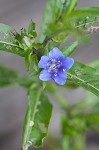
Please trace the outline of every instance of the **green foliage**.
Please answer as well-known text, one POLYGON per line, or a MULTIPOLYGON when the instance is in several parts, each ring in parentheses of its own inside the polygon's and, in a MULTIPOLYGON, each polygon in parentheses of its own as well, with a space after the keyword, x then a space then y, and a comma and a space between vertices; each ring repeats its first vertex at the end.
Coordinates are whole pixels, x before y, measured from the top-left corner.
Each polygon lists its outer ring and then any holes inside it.
POLYGON ((0 33, 7 33, 13 31, 13 28, 7 25, 0 23, 0 33))
POLYGON ((27 30, 24 28, 21 29, 20 33, 16 32, 13 28, 7 25, 0 23, 0 50, 11 53, 16 54, 24 58, 27 71, 30 71, 27 77, 20 76, 14 71, 5 67, 0 66, 0 87, 16 85, 24 87, 28 90, 28 105, 24 123, 23 135, 22 146, 22 150, 28 150, 29 146, 40 147, 43 143, 43 139, 47 136, 48 132, 48 128, 51 116, 52 110, 52 106, 45 92, 49 92, 55 99, 59 104, 62 111, 61 126, 62 124, 62 139, 63 137, 62 148, 64 150, 84 150, 83 144, 79 141, 83 141, 84 133, 89 130, 91 130, 99 132, 99 60, 92 62, 87 65, 75 61, 74 65, 70 70, 66 72, 68 76, 67 80, 66 85, 62 86, 64 89, 69 88, 74 89, 78 87, 82 87, 86 90, 91 92, 84 97, 83 101, 70 105, 67 102, 59 90, 59 86, 56 85, 51 82, 46 83, 39 80, 38 76, 41 70, 39 69, 38 64, 39 61, 43 55, 47 56, 52 48, 57 47, 61 50, 64 56, 69 56, 73 54, 77 48, 79 43, 79 39, 86 41, 86 33, 98 32, 99 26, 99 7, 95 7, 75 8, 77 4, 77 0, 48 0, 44 13, 42 21, 42 27, 38 38, 35 28, 36 30, 36 25, 31 19, 27 30), (64 46, 60 44, 65 42, 71 35, 76 41, 64 46), (33 62, 33 67, 31 66, 33 62))
MULTIPOLYGON (((42 42, 43 42, 46 36, 53 36, 53 34, 57 34, 55 33, 59 31, 58 30, 61 26, 62 28, 63 22, 62 24, 61 20, 64 15, 64 14, 70 14, 70 13, 73 9, 76 3, 76 0, 71 0, 73 1, 67 0, 48 0, 44 13, 42 21, 42 28, 39 39, 41 43, 42 42), (58 31, 55 31, 55 27, 56 29, 58 31)), ((67 36, 67 33, 64 34, 65 33, 61 33, 64 35, 63 36, 60 34, 57 39, 53 39, 56 41, 60 42, 65 40, 67 36)), ((66 20, 68 17, 68 15, 67 15, 66 20)))
POLYGON ((68 145, 68 150, 73 148, 73 150, 79 150, 81 146, 81 148, 82 150, 86 148, 84 148, 85 141, 85 137, 84 137, 86 132, 91 131, 99 132, 99 97, 98 97, 93 94, 88 92, 84 99, 85 100, 83 100, 72 105, 68 107, 68 109, 66 111, 66 115, 61 114, 63 115, 62 116, 61 120, 62 126, 63 146, 64 150, 68 145), (72 143, 70 142, 71 140, 72 138, 72 143), (63 141, 66 140, 65 142, 63 141))
POLYGON ((47 97, 39 86, 38 88, 34 87, 36 88, 32 88, 29 90, 28 97, 28 105, 27 112, 25 118, 23 133, 23 143, 22 141, 23 146, 22 146, 24 150, 27 150, 30 145, 34 145, 36 147, 42 146, 42 143, 45 136, 47 136, 48 132, 48 127, 52 111, 52 106, 49 101, 47 97))
POLYGON ((74 9, 77 3, 77 0, 68 0, 69 3, 67 8, 65 8, 65 10, 64 15, 69 16, 74 9))
POLYGON ((9 26, 4 24, 0 24, 0 36, 1 34, 0 39, 0 50, 4 50, 3 51, 12 53, 22 56, 24 56, 24 52, 22 48, 18 45, 16 44, 14 38, 15 40, 14 35, 14 29, 9 26))
POLYGON ((83 121, 84 118, 77 116, 76 117, 71 115, 70 113, 71 119, 69 116, 65 116, 63 115, 61 119, 62 123, 62 133, 66 135, 67 134, 69 136, 74 136, 78 133, 80 133, 84 131, 85 131, 86 126, 84 120, 83 121))
POLYGON ((71 16, 73 16, 74 18, 74 16, 78 17, 82 17, 86 16, 84 17, 91 16, 99 16, 99 7, 84 7, 86 8, 82 8, 74 10, 71 14, 71 16))
POLYGON ((0 41, 0 50, 2 50, 6 52, 8 52, 19 55, 20 56, 24 57, 25 53, 23 49, 17 45, 15 44, 3 41, 0 41))
POLYGON ((60 17, 64 6, 63 3, 64 5, 63 1, 58 0, 58 1, 49 0, 46 5, 46 6, 43 17, 42 22, 42 28, 39 39, 40 39, 40 42, 43 42, 46 36, 46 30, 48 29, 48 25, 52 22, 56 21, 58 17, 59 18, 60 17))
POLYGON ((17 73, 12 70, 5 67, 1 65, 0 66, 0 87, 10 86, 8 85, 13 86, 17 84, 17 80, 19 76, 18 75, 17 73))
POLYGON ((77 17, 75 16, 71 22, 73 21, 74 26, 75 28, 78 32, 91 33, 95 32, 96 34, 98 31, 98 25, 99 21, 98 17, 94 16, 89 16, 85 17, 87 16, 83 17, 77 17))
POLYGON ((89 63, 89 67, 90 66, 94 68, 99 72, 99 60, 95 60, 94 62, 89 63))
MULTIPOLYGON (((30 55, 31 51, 32 53, 32 48, 34 45, 34 39, 35 39, 37 35, 35 29, 35 24, 31 19, 28 29, 28 31, 25 31, 27 30, 22 28, 21 32, 19 33, 15 31, 10 27, 4 24, 0 24, 1 39, 0 42, 0 50, 1 50, 15 54, 19 55, 20 56, 25 57, 25 59, 27 63, 28 62, 30 61, 26 60, 26 58, 30 58, 29 57, 29 56, 27 57, 27 54, 30 55), (3 32, 3 36, 2 34, 3 32)), ((26 63, 26 65, 26 69, 28 65, 29 66, 30 65, 26 63)))
POLYGON ((73 18, 74 20, 73 19, 75 27, 80 29, 81 31, 82 28, 85 29, 87 28, 87 25, 93 25, 93 23, 95 23, 99 22, 99 21, 95 15, 95 17, 93 16, 89 16, 85 17, 87 16, 83 17, 76 17, 76 16, 73 18))
POLYGON ((70 145, 69 140, 70 142, 70 137, 65 135, 64 133, 62 141, 62 149, 65 150, 67 149, 68 150, 70 149, 70 145))
POLYGON ((38 61, 37 56, 33 55, 32 57, 33 65, 33 69, 36 71, 40 70, 38 68, 38 61))
POLYGON ((82 87, 98 96, 99 96, 99 72, 98 72, 94 69, 90 67, 83 64, 81 64, 77 62, 75 62, 74 66, 70 69, 71 70, 67 72, 68 76, 68 79, 72 81, 72 83, 77 84, 82 87))
POLYGON ((60 43, 65 42, 67 40, 68 36, 68 34, 66 33, 60 33, 60 34, 54 37, 53 40, 54 41, 60 43))
MULTIPOLYGON (((64 42, 68 37, 68 35, 71 35, 76 38, 84 36, 82 32, 81 32, 82 27, 85 27, 85 25, 92 24, 98 22, 99 22, 98 18, 97 20, 96 18, 99 14, 99 10, 98 7, 93 7, 82 9, 74 10, 74 8, 76 4, 76 0, 75 1, 71 1, 69 4, 69 1, 65 1, 64 4, 64 5, 61 17, 59 17, 59 11, 61 7, 56 8, 55 1, 48 1, 48 3, 45 10, 42 26, 42 29, 40 38, 42 43, 46 36, 51 37, 57 42, 64 42), (55 18, 54 15, 56 15, 57 20, 51 18, 55 18), (56 10, 59 9, 57 14, 56 12, 55 14, 55 10, 56 10), (87 17, 92 18, 87 20, 86 22, 86 18, 89 18, 87 17), (95 19, 92 21, 90 20, 94 17, 95 19), (51 14, 50 17, 49 16, 48 18, 49 14, 51 14), (81 24, 79 24, 78 26, 77 22, 81 24), (54 10, 53 8, 54 6, 54 10), (79 22, 78 21, 79 19, 79 22)), ((61 1, 60 2, 61 4, 61 1)), ((58 6, 58 3, 57 4, 58 6)))
POLYGON ((29 88, 33 83, 33 86, 35 82, 34 82, 36 78, 35 79, 35 74, 34 76, 34 80, 32 77, 32 79, 29 77, 25 77, 21 76, 15 71, 4 66, 0 65, 0 87, 3 88, 1 87, 15 86, 21 86, 25 88, 29 88))
MULTIPOLYGON (((69 110, 71 110, 71 116, 74 120, 76 118, 80 119, 81 122, 85 124, 84 125, 82 129, 81 128, 81 124, 80 126, 81 132, 83 128, 84 131, 92 130, 95 131, 99 131, 99 116, 98 118, 99 114, 99 97, 98 97, 92 93, 88 92, 87 93, 84 97, 84 99, 79 102, 74 104, 69 107, 69 110)), ((72 120, 71 122, 73 122, 72 120)))
POLYGON ((28 72, 30 69, 31 61, 31 57, 32 53, 30 53, 31 51, 29 53, 29 50, 25 56, 25 65, 28 72))
POLYGON ((28 33, 31 37, 32 38, 36 37, 37 35, 35 31, 35 27, 36 27, 35 23, 31 20, 29 25, 28 28, 28 33))
POLYGON ((62 48, 61 50, 65 56, 69 56, 73 53, 75 53, 73 52, 77 49, 78 43, 76 40, 75 42, 71 43, 67 46, 62 48))
POLYGON ((60 45, 60 44, 54 41, 49 41, 45 47, 44 50, 44 55, 48 55, 48 54, 53 47, 59 47, 60 45))

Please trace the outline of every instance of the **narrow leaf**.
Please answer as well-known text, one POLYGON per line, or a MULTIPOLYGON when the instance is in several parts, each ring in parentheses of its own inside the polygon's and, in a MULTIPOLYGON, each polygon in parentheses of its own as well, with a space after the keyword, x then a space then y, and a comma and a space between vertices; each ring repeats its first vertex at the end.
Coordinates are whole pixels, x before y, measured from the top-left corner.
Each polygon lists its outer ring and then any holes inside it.
POLYGON ((13 28, 7 25, 0 23, 0 33, 7 33, 13 31, 13 28))
POLYGON ((78 42, 76 40, 75 42, 71 43, 67 46, 61 49, 61 50, 65 56, 70 56, 76 49, 78 45, 78 42))
POLYGON ((37 35, 35 31, 35 26, 36 26, 34 22, 31 20, 29 25, 28 28, 28 34, 32 36, 32 37, 36 37, 37 35))
POLYGON ((71 70, 67 72, 68 76, 68 80, 69 80, 73 83, 78 85, 95 94, 95 95, 99 96, 99 72, 95 71, 97 70, 86 65, 76 62, 75 62, 74 66, 70 69, 71 70))
POLYGON ((73 11, 71 14, 71 16, 81 17, 86 16, 86 17, 89 16, 99 16, 99 7, 84 7, 86 8, 81 8, 73 11))
MULTIPOLYGON (((54 24, 54 29, 57 25, 55 24, 60 21, 62 17, 65 12, 65 11, 68 7, 69 6, 71 1, 69 0, 48 0, 47 5, 46 5, 42 21, 42 28, 39 38, 40 42, 43 42, 47 34, 47 37, 51 32, 53 35, 53 29, 50 27, 49 26, 50 24, 54 24)), ((67 35, 66 36, 67 38, 67 35)))
POLYGON ((25 56, 25 65, 28 72, 30 70, 31 60, 31 52, 28 51, 26 55, 25 56))
POLYGON ((9 52, 20 55, 21 56, 25 55, 24 54, 23 50, 24 51, 22 48, 15 44, 14 29, 9 26, 4 24, 0 24, 0 50, 2 50, 8 52, 9 52))
POLYGON ((67 9, 65 9, 64 17, 65 15, 65 17, 70 14, 75 7, 77 3, 77 0, 69 0, 67 1, 68 5, 67 9))
POLYGON ((0 50, 7 52, 9 52, 15 54, 16 54, 23 57, 25 52, 24 51, 22 48, 15 44, 8 42, 4 41, 0 41, 0 50))
POLYGON ((47 96, 46 96, 42 90, 43 89, 37 88, 39 89, 35 88, 32 88, 34 89, 30 89, 28 99, 28 105, 27 112, 25 118, 23 133, 23 138, 22 142, 23 146, 22 145, 23 149, 23 150, 27 150, 29 146, 33 145, 33 146, 37 147, 42 146, 43 139, 47 136, 49 123, 52 111, 52 106, 48 100, 47 96))
POLYGON ((38 60, 36 55, 33 55, 31 58, 33 62, 33 69, 36 71, 38 71, 38 60))

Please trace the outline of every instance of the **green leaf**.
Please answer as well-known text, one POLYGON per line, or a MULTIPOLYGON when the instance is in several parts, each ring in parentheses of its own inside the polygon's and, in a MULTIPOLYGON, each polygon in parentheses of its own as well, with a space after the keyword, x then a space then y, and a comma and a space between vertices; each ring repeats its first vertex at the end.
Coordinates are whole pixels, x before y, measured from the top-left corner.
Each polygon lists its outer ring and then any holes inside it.
POLYGON ((0 24, 0 41, 3 41, 12 43, 13 42, 15 37, 14 37, 16 33, 16 32, 13 28, 9 26, 4 24, 0 24))
POLYGON ((88 64, 90 66, 94 68, 99 72, 99 60, 95 60, 95 61, 88 64))
POLYGON ((98 15, 94 16, 81 16, 83 17, 79 16, 76 16, 71 19, 71 23, 73 24, 75 29, 79 32, 85 32, 86 30, 86 33, 92 33, 94 30, 95 33, 98 32, 98 28, 99 18, 96 16, 98 15))
POLYGON ((92 130, 95 131, 99 132, 99 110, 98 112, 94 112, 90 113, 83 117, 86 119, 87 128, 91 130, 92 132, 92 130))
POLYGON ((25 118, 23 133, 23 137, 22 144, 23 150, 27 150, 29 146, 33 145, 33 146, 37 147, 42 146, 43 139, 47 136, 49 123, 52 111, 52 106, 49 101, 47 97, 42 90, 43 89, 38 88, 34 88, 36 87, 30 89, 28 95, 29 93, 28 100, 28 105, 27 112, 25 118))
POLYGON ((34 29, 35 31, 35 23, 31 20, 28 28, 28 32, 30 35, 33 31, 34 29))
POLYGON ((28 50, 26 55, 25 56, 25 65, 28 72, 30 70, 31 60, 31 53, 32 55, 31 51, 28 50))
POLYGON ((69 69, 71 70, 67 72, 68 77, 68 81, 69 80, 73 83, 78 85, 95 94, 95 95, 99 96, 99 72, 95 71, 97 70, 86 65, 76 62, 75 63, 71 69, 69 69))
MULTIPOLYGON (((99 10, 98 7, 90 7, 86 8, 83 8, 76 10, 71 11, 70 15, 67 18, 67 13, 64 14, 62 20, 62 21, 56 23, 58 24, 54 24, 54 23, 49 25, 49 28, 51 28, 52 32, 58 36, 58 34, 62 34, 63 33, 69 35, 67 36, 71 35, 77 39, 78 41, 78 39, 86 41, 87 39, 87 37, 85 37, 85 32, 83 31, 91 32, 95 31, 94 32, 98 31, 98 25, 95 23, 99 23, 99 17, 98 19, 99 14, 99 10)), ((49 35, 50 34, 51 35, 52 33, 47 31, 49 35)))
POLYGON ((8 52, 19 55, 20 56, 24 57, 25 52, 24 51, 22 48, 15 44, 8 42, 4 41, 0 41, 0 50, 7 52, 8 52))
POLYGON ((13 28, 7 25, 0 23, 0 33, 5 33, 13 31, 13 28))
MULTIPOLYGON (((57 35, 58 32, 58 34, 63 33, 68 33, 66 34, 71 35, 77 39, 79 39, 79 38, 84 40, 85 36, 85 32, 81 32, 84 30, 90 32, 95 31, 96 33, 97 29, 97 25, 94 23, 99 23, 99 19, 98 17, 99 15, 99 11, 98 7, 87 7, 89 8, 84 8, 72 11, 70 15, 67 17, 66 15, 68 14, 64 14, 63 18, 61 22, 57 22, 57 24, 53 24, 55 23, 49 25, 49 28, 51 28, 52 32, 57 35), (68 17, 69 19, 69 20, 67 19, 68 17), (91 26, 92 24, 93 28, 91 26), (90 29, 89 27, 90 24, 90 29)), ((51 33, 53 37, 53 34, 52 33, 47 31, 48 32, 47 34, 51 35, 51 33)))
POLYGON ((75 28, 82 28, 82 26, 84 30, 85 29, 87 28, 87 25, 93 25, 93 23, 95 23, 99 22, 99 21, 96 16, 89 16, 85 17, 87 16, 83 17, 76 17, 75 15, 74 21, 73 19, 75 26, 75 28))
POLYGON ((45 10, 43 15, 42 22, 42 29, 40 35, 40 37, 39 37, 41 44, 43 42, 46 36, 46 32, 45 34, 46 30, 47 28, 48 30, 48 24, 49 24, 57 20, 57 18, 59 18, 61 14, 63 7, 63 5, 62 0, 56 0, 58 1, 54 0, 55 1, 51 0, 47 0, 49 1, 47 2, 45 10))
POLYGON ((63 150, 67 150, 65 149, 69 150, 73 148, 75 150, 82 150, 86 149, 84 148, 85 142, 84 144, 85 140, 85 134, 84 136, 85 131, 86 130, 84 130, 86 126, 85 127, 85 123, 84 120, 80 117, 79 116, 73 117, 71 116, 71 112, 69 108, 68 107, 69 111, 67 109, 67 116, 66 116, 62 114, 61 118, 62 134, 62 144, 63 150), (72 145, 71 143, 72 140, 72 145))
POLYGON ((84 99, 83 100, 76 103, 72 105, 71 105, 69 109, 71 110, 74 117, 82 118, 81 119, 82 121, 85 125, 85 130, 87 131, 89 130, 94 131, 98 131, 99 133, 99 97, 98 97, 92 93, 91 92, 87 92, 87 93, 88 94, 84 95, 84 99))
POLYGON ((60 43, 65 42, 68 37, 68 34, 66 33, 62 33, 58 34, 55 38, 54 36, 53 41, 60 43))
POLYGON ((37 35, 35 31, 35 26, 36 26, 34 22, 31 20, 29 25, 28 28, 28 34, 32 36, 32 37, 36 37, 37 35))
POLYGON ((36 55, 33 55, 32 57, 33 65, 33 69, 36 71, 38 71, 39 67, 38 69, 38 60, 36 55))
MULTIPOLYGON (((39 38, 40 42, 43 42, 47 34, 47 36, 50 36, 52 34, 53 36, 54 30, 55 28, 59 27, 57 26, 58 24, 61 20, 63 16, 66 12, 64 11, 67 11, 68 8, 68 12, 69 14, 72 9, 73 9, 74 3, 77 1, 75 0, 70 1, 72 0, 48 0, 44 13, 42 21, 42 28, 39 38), (53 24, 54 28, 53 30, 53 27, 51 27, 53 24), (51 26, 49 26, 50 24, 51 26)), ((67 38, 67 33, 66 36, 67 38)))
MULTIPOLYGON (((71 137, 76 135, 78 133, 82 133, 83 130, 84 132, 86 125, 85 127, 85 123, 82 117, 78 116, 72 116, 70 111, 70 116, 66 115, 68 116, 64 115, 63 114, 61 118, 62 124, 62 133, 65 135, 67 135, 71 137)), ((69 113, 67 109, 67 115, 69 113)))
POLYGON ((48 42, 44 49, 44 55, 48 55, 51 49, 55 47, 59 47, 60 45, 60 44, 54 41, 49 41, 51 42, 48 42))
POLYGON ((71 14, 72 17, 76 16, 77 17, 82 17, 86 16, 84 17, 91 16, 99 16, 99 7, 84 7, 86 8, 81 8, 73 11, 71 14))
POLYGON ((17 79, 19 78, 18 74, 14 71, 5 67, 1 65, 0 66, 0 87, 11 86, 18 84, 17 83, 17 79))
POLYGON ((66 56, 70 56, 76 49, 78 45, 78 42, 76 41, 74 42, 69 44, 68 46, 61 48, 62 53, 66 56))
POLYGON ((21 47, 16 44, 15 40, 15 36, 13 35, 14 33, 13 34, 14 30, 15 29, 13 29, 7 25, 3 24, 0 24, 0 33, 1 31, 0 36, 1 34, 0 41, 0 50, 12 53, 16 54, 20 56, 24 56, 24 51, 21 47))
POLYGON ((72 82, 71 80, 67 80, 65 85, 62 87, 65 88, 72 90, 76 89, 80 86, 78 85, 77 84, 72 82))
POLYGON ((75 7, 77 3, 77 0, 68 0, 65 2, 69 4, 66 6, 69 6, 65 9, 63 18, 66 17, 71 14, 72 11, 75 7))

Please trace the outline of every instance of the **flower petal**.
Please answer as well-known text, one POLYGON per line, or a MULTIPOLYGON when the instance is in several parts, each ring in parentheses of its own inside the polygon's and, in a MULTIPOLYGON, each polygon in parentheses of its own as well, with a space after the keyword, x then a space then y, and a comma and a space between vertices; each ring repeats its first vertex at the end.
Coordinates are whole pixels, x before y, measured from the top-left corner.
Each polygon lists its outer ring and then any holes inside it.
POLYGON ((47 63, 49 60, 50 59, 46 56, 42 56, 38 64, 39 68, 46 68, 47 63))
POLYGON ((74 59, 69 57, 64 57, 62 61, 62 65, 63 63, 62 67, 67 70, 68 70, 72 67, 74 63, 74 59))
POLYGON ((47 81, 51 79, 51 75, 48 71, 44 69, 45 70, 41 71, 40 76, 39 75, 40 80, 47 81))
POLYGON ((67 77, 67 74, 64 72, 63 71, 59 72, 60 73, 56 76, 53 77, 55 78, 53 78, 57 84, 64 85, 66 81, 67 77))
POLYGON ((57 59, 63 56, 62 52, 56 47, 54 47, 49 53, 49 58, 52 58, 57 59))

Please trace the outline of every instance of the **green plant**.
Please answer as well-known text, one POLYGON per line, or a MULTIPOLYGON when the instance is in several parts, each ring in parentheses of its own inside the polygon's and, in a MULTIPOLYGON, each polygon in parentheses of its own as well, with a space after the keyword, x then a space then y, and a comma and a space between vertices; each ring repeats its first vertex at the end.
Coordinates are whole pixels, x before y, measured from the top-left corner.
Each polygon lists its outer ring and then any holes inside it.
POLYGON ((1 39, 0 40, 0 49, 6 52, 9 52, 18 55, 24 59, 26 68, 28 72, 28 76, 26 77, 21 76, 16 72, 5 67, 1 65, 0 68, 0 87, 13 86, 21 86, 27 89, 28 101, 27 110, 24 123, 22 143, 22 150, 26 150, 32 145, 35 147, 39 147, 43 145, 43 140, 48 134, 48 128, 50 120, 52 113, 52 105, 48 97, 49 92, 59 104, 62 111, 61 117, 62 137, 61 135, 62 141, 58 149, 69 150, 84 150, 85 132, 89 130, 99 131, 99 107, 98 109, 99 101, 99 60, 93 62, 89 64, 83 64, 79 62, 75 61, 69 57, 75 52, 78 46, 81 42, 86 43, 89 39, 89 33, 98 32, 99 26, 99 7, 95 7, 77 8, 77 0, 48 0, 44 13, 42 21, 42 27, 40 33, 36 33, 35 27, 36 27, 35 23, 31 20, 27 30, 23 28, 20 33, 19 33, 12 28, 7 25, 1 23, 0 26, 1 39), (72 105, 68 104, 65 97, 57 92, 61 89, 68 89, 72 90, 79 87, 82 87, 86 90, 90 92, 83 101, 72 105), (64 43, 69 37, 73 37, 74 41, 67 45, 62 48, 62 43, 64 43), (46 72, 43 72, 43 76, 40 68, 44 68, 46 72), (52 78, 55 82, 51 81, 52 78), (38 78, 40 73, 40 79, 38 78), (47 80, 51 80, 47 82, 47 80))

